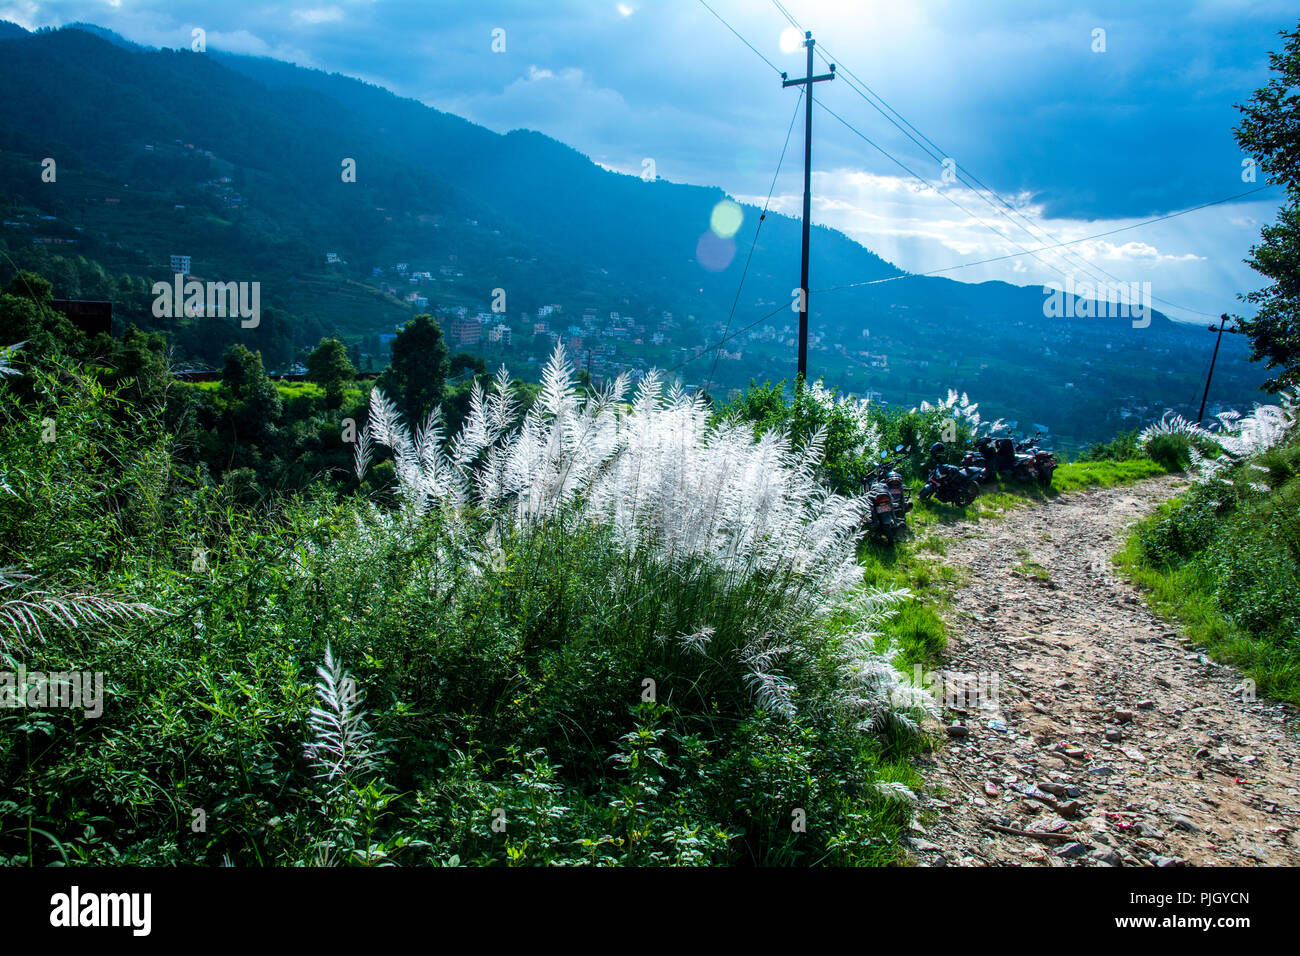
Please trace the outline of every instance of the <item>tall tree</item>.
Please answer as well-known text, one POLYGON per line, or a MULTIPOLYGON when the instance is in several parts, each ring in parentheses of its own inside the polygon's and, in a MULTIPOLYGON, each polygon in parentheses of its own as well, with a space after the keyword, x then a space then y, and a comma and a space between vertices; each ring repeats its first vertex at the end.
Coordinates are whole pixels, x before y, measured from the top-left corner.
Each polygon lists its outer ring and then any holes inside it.
POLYGON ((1286 187, 1289 196, 1275 223, 1261 229, 1261 243, 1252 247, 1248 264, 1271 282, 1265 288, 1239 296, 1258 310, 1253 318, 1234 317, 1234 331, 1246 335, 1252 344, 1252 360, 1265 360, 1267 369, 1281 369, 1264 387, 1276 391, 1300 384, 1300 27, 1293 31, 1279 34, 1286 39, 1282 51, 1269 54, 1272 76, 1267 86, 1256 91, 1248 103, 1237 106, 1244 118, 1236 131, 1237 142, 1255 158, 1272 183, 1286 187))
POLYGON ((18 357, 20 361, 30 361, 58 353, 66 353, 78 358, 85 352, 85 338, 78 328, 52 306, 53 288, 50 282, 41 276, 27 271, 20 271, 0 293, 0 347, 16 344, 21 341, 26 343, 18 357))
MULTIPOLYGON (((226 351, 221 381, 218 391, 218 404, 224 411, 231 438, 237 449, 248 444, 263 445, 273 437, 282 409, 282 401, 276 386, 265 373, 260 353, 252 352, 242 345, 236 344, 226 351)), ((245 456, 232 454, 231 461, 242 460, 245 456)))
POLYGON ((345 343, 338 337, 324 338, 306 359, 307 378, 325 388, 327 409, 335 409, 341 406, 345 390, 348 384, 355 379, 356 370, 351 361, 345 343))
POLYGON ((392 345, 392 358, 390 366, 380 378, 379 386, 398 406, 409 422, 418 423, 436 406, 443 401, 448 370, 448 351, 440 328, 431 315, 423 314, 414 317, 399 331, 392 345))

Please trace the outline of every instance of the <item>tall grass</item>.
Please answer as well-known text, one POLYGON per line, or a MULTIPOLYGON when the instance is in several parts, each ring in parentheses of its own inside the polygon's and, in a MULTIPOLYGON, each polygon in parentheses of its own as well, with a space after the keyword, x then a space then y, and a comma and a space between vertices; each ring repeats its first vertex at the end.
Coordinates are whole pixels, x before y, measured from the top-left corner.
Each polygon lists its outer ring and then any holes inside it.
POLYGON ((22 389, 1 385, 0 445, 9 493, 0 493, 5 563, 57 593, 111 595, 165 612, 144 619, 43 621, 42 639, 13 649, 3 666, 106 673, 104 716, 52 711, 0 711, 0 862, 199 864, 786 864, 895 862, 912 811, 899 786, 915 782, 903 759, 915 745, 916 698, 901 697, 882 629, 906 592, 865 586, 853 553, 860 501, 826 491, 817 480, 818 443, 714 424, 699 402, 651 383, 582 396, 558 353, 534 408, 519 421, 510 381, 475 391, 464 426, 448 440, 436 414, 412 429, 376 394, 357 469, 394 475, 395 495, 342 494, 324 485, 253 511, 203 473, 176 468, 163 415, 124 404, 84 376, 25 374, 22 389), (41 441, 41 418, 56 419, 58 440, 41 441))
POLYGON ((646 580, 674 590, 687 617, 673 625, 682 632, 653 635, 700 657, 703 670, 738 668, 762 709, 791 716, 800 697, 816 708, 844 707, 871 726, 886 721, 899 692, 897 674, 874 649, 879 627, 907 591, 863 589, 855 541, 865 505, 862 499, 832 494, 815 479, 825 435, 817 431, 797 450, 780 430, 753 437, 748 428, 728 421, 714 422, 702 398, 663 388, 654 372, 646 376, 628 402, 626 379, 620 378, 601 394, 582 398, 575 393, 573 371, 559 345, 543 375, 543 390, 517 430, 509 430, 513 410, 508 377, 499 374, 490 395, 476 388, 464 427, 443 452, 438 412, 412 434, 380 392, 373 393, 369 431, 394 452, 402 499, 415 514, 435 505, 444 509, 451 537, 486 551, 498 547, 503 527, 516 536, 553 538, 558 548, 579 528, 602 528, 625 563, 606 579, 588 582, 614 597, 642 590, 646 580), (830 620, 851 622, 832 632, 830 620))

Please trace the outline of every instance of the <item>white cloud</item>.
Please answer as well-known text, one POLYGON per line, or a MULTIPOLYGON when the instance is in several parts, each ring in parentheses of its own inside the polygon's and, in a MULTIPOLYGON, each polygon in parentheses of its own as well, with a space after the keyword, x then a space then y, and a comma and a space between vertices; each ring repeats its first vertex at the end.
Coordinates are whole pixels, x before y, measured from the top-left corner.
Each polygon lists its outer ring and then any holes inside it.
MULTIPOLYGON (((1270 219, 1271 203, 1211 207, 1110 238, 1086 239, 1139 223, 1141 219, 1045 219, 1040 207, 1020 199, 1008 199, 1026 222, 972 190, 949 187, 943 194, 909 179, 844 169, 814 174, 814 222, 840 230, 904 270, 925 273, 990 259, 1000 260, 939 273, 959 281, 978 282, 998 279, 1026 286, 1061 280, 1064 273, 1101 280, 1150 281, 1161 301, 1156 306, 1174 318, 1201 321, 1204 314, 1241 310, 1235 294, 1258 286, 1258 276, 1240 261, 1258 231, 1256 212, 1270 219), (1075 243, 1059 249, 1042 248, 1063 242, 1075 243), (949 199, 958 203, 973 216, 956 208, 949 199)), ((801 214, 802 195, 801 188, 773 195, 772 209, 796 217, 801 214)), ((742 196, 741 201, 761 206, 766 196, 742 196)))
POLYGON ((337 7, 297 9, 293 11, 292 15, 295 22, 306 25, 313 25, 338 22, 343 19, 343 11, 337 7))

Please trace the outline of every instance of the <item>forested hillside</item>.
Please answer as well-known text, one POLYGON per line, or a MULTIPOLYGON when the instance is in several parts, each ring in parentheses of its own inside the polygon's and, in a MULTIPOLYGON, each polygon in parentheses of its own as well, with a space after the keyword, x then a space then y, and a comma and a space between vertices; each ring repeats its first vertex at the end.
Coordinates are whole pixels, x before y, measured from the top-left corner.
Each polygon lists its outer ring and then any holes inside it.
MULTIPOLYGON (((798 223, 780 215, 767 216, 735 315, 727 322, 758 210, 747 207, 731 261, 717 272, 702 267, 696 251, 721 191, 611 173, 554 140, 525 130, 500 135, 356 80, 262 59, 128 47, 74 28, 6 39, 0 77, 11 94, 0 105, 0 171, 6 192, 5 277, 24 266, 54 279, 57 295, 113 298, 120 320, 167 333, 190 358, 215 366, 231 341, 260 350, 269 368, 287 368, 324 335, 337 332, 383 363, 383 337, 414 311, 457 308, 486 313, 498 288, 508 296, 499 320, 510 329, 509 343, 482 341, 474 347, 493 365, 503 361, 533 379, 553 342, 533 330, 538 308, 557 303, 553 334, 581 325, 585 362, 601 375, 671 367, 688 383, 719 389, 792 376, 790 292, 797 282, 798 223), (267 320, 251 331, 187 320, 156 321, 148 312, 150 285, 168 277, 170 254, 191 255, 195 276, 263 282, 267 320), (582 318, 613 313, 646 330, 615 342, 582 318), (57 182, 42 182, 42 159, 57 160, 57 182), (344 159, 356 160, 356 182, 342 181, 344 159), (429 301, 423 309, 405 301, 408 288, 429 301), (711 349, 728 334, 715 371, 711 349), (431 275, 414 288, 406 279, 416 271, 431 275)), ((949 387, 980 395, 989 411, 1025 422, 1049 422, 1059 441, 1079 446, 1171 409, 1191 413, 1212 345, 1202 328, 1177 325, 1156 312, 1149 328, 1133 328, 1129 319, 1045 318, 1042 289, 919 277, 814 296, 812 366, 832 387, 910 406, 949 387)), ((832 229, 816 228, 813 245, 814 287, 837 287, 898 274, 894 267, 832 229)), ((1242 360, 1246 347, 1234 338, 1224 346, 1215 397, 1228 405, 1249 404, 1261 375, 1242 360)))

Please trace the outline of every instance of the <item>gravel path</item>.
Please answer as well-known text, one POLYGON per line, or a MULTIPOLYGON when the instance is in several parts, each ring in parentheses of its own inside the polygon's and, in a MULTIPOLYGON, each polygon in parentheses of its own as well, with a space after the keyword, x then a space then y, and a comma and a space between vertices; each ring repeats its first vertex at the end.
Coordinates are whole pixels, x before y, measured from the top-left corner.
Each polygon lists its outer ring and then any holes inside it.
POLYGON ((1237 671, 1211 662, 1177 630, 1155 618, 1136 589, 1119 578, 1109 559, 1124 543, 1126 528, 1185 485, 1169 477, 1130 486, 1078 492, 983 523, 944 526, 934 533, 946 543, 945 563, 963 568, 964 580, 953 595, 947 671, 968 675, 945 683, 965 690, 948 696, 944 725, 955 724, 941 749, 923 761, 922 814, 910 841, 919 865, 1300 865, 1300 749, 1295 712, 1255 695, 1237 671))

